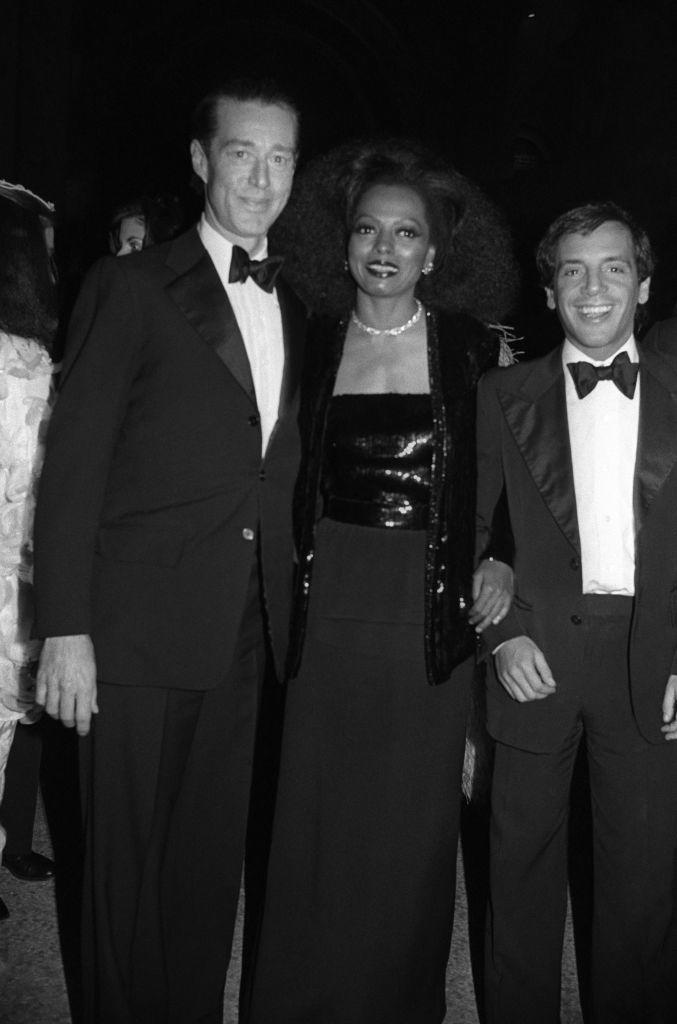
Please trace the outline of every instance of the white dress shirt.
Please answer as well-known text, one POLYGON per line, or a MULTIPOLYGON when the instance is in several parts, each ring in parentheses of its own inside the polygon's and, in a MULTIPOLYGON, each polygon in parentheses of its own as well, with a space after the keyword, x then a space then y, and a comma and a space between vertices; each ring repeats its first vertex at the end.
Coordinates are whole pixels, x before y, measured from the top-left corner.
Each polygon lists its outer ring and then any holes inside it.
MULTIPOLYGON (((230 302, 243 339, 249 362, 261 424, 262 454, 265 454, 270 436, 277 420, 285 358, 281 313, 276 293, 267 293, 250 278, 243 282, 228 283, 233 244, 209 225, 203 213, 198 228, 200 238, 213 262, 230 302)), ((258 251, 250 254, 252 259, 264 259, 268 252, 265 241, 258 251)))
MULTIPOLYGON (((592 360, 566 339, 562 348, 566 394, 566 402, 581 552, 583 593, 634 595, 635 533, 633 497, 640 403, 640 376, 632 399, 627 399, 611 380, 599 381, 593 391, 582 399, 578 398, 571 374, 567 367, 570 362, 587 361, 597 366, 610 364, 612 359, 592 360)), ((639 359, 635 338, 631 336, 618 352, 626 352, 633 363, 639 359)))

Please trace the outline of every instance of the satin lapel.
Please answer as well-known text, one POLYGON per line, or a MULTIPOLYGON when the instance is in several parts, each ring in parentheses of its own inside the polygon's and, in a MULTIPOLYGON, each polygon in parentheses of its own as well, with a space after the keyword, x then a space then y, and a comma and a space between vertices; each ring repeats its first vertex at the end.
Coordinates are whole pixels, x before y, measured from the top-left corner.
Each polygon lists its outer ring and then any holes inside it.
POLYGON ((181 237, 170 251, 167 263, 175 269, 179 275, 166 288, 167 292, 191 325, 222 361, 254 403, 255 397, 249 362, 243 340, 233 311, 212 261, 195 232, 195 238, 181 237))
POLYGON ((532 371, 517 390, 498 387, 498 395, 506 420, 535 483, 550 512, 570 544, 580 553, 580 543, 566 409, 565 387, 561 361, 561 349, 557 348, 554 352, 533 364, 532 371))
POLYGON ((284 368, 278 412, 278 418, 282 418, 291 403, 299 385, 303 354, 303 345, 306 323, 305 312, 300 302, 285 283, 279 280, 276 290, 280 306, 285 354, 284 368))
POLYGON ((638 534, 645 522, 653 502, 677 461, 677 375, 670 364, 650 351, 640 349, 640 409, 634 497, 636 529, 638 534))

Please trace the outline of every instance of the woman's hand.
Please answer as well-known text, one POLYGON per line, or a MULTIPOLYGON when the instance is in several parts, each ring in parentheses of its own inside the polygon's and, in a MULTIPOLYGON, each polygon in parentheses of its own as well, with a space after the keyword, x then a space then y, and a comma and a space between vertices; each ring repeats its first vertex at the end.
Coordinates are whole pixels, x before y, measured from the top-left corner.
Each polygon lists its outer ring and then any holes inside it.
POLYGON ((481 634, 485 628, 491 624, 496 625, 504 618, 511 606, 514 590, 514 576, 512 568, 503 562, 488 559, 482 561, 473 575, 472 595, 474 603, 469 612, 469 621, 475 628, 476 633, 481 634))

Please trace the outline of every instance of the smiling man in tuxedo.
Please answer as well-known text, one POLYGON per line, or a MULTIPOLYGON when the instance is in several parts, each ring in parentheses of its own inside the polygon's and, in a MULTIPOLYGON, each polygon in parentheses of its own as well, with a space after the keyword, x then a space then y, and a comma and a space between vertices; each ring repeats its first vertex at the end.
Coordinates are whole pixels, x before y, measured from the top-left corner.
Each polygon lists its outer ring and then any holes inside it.
POLYGON ((640 351, 633 335, 636 311, 647 302, 653 261, 648 239, 625 212, 610 202, 570 210, 551 225, 538 248, 537 260, 549 307, 557 312, 566 339, 547 357, 489 373, 479 387, 479 546, 482 550, 496 503, 506 494, 515 545, 515 600, 509 616, 484 634, 494 657, 488 680, 488 725, 497 742, 492 799, 491 899, 487 949, 487 1013, 490 1024, 556 1024, 559 1020, 560 972, 567 889, 566 838, 570 781, 579 743, 587 744, 593 816, 594 890, 592 1001, 595 1024, 666 1024, 674 1010, 677 816, 677 650, 677 361, 640 351))
POLYGON ((37 691, 48 712, 87 737, 83 744, 83 794, 87 825, 83 943, 86 1022, 103 1024, 219 1022, 240 883, 254 741, 264 667, 269 653, 279 671, 285 655, 292 573, 291 497, 299 456, 295 403, 306 317, 300 304, 277 277, 279 261, 267 256, 267 232, 289 198, 296 158, 299 119, 292 103, 271 84, 236 82, 207 96, 195 110, 191 147, 192 168, 204 184, 205 208, 199 224, 181 237, 123 260, 105 259, 95 266, 85 283, 72 319, 62 374, 61 392, 49 435, 36 527, 37 628, 45 640, 37 691))

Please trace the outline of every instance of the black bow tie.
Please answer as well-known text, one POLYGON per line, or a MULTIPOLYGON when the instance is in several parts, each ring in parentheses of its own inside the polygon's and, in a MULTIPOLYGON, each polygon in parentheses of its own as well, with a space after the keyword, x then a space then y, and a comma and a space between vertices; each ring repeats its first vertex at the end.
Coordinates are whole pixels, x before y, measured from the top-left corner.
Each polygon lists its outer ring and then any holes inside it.
POLYGON ((612 380, 616 386, 627 398, 632 399, 634 395, 639 368, 639 362, 631 362, 627 352, 622 352, 615 357, 611 364, 603 366, 596 366, 588 362, 582 361, 566 364, 570 372, 579 398, 583 398, 593 391, 600 380, 612 380))
POLYGON ((252 260, 244 249, 234 244, 228 279, 229 283, 240 282, 244 283, 250 276, 265 292, 272 293, 276 279, 283 262, 283 258, 279 256, 270 257, 263 260, 252 260))

